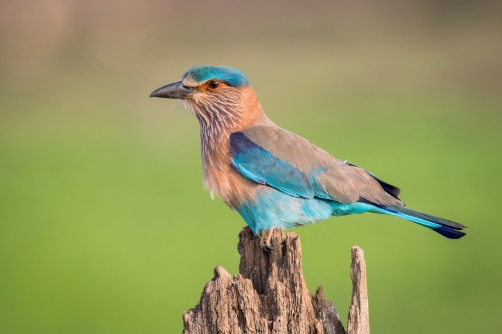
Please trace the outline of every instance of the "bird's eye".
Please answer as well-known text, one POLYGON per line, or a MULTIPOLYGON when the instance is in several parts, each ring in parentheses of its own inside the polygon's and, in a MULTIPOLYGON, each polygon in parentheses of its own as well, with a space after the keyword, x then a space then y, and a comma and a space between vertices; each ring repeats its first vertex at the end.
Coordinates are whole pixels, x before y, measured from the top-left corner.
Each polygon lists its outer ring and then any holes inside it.
POLYGON ((207 84, 208 88, 213 89, 215 89, 219 87, 220 84, 221 83, 215 80, 210 80, 207 84))

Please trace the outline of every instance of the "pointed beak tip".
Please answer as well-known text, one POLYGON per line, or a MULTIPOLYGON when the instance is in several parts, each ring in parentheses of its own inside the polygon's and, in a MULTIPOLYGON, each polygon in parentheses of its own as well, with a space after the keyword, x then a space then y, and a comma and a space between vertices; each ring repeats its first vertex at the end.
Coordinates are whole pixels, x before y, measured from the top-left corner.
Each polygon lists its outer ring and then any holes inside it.
POLYGON ((149 95, 150 98, 155 97, 162 97, 161 91, 163 87, 160 88, 155 90, 149 95))

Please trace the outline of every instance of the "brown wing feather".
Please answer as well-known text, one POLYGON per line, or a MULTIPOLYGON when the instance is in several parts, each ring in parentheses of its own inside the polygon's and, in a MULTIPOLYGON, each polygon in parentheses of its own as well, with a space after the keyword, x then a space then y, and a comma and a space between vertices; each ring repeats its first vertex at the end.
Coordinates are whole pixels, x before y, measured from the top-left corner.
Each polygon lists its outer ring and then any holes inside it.
POLYGON ((373 203, 384 206, 392 205, 400 207, 404 204, 399 200, 385 192, 381 185, 363 169, 343 163, 307 140, 297 135, 276 126, 255 126, 244 130, 246 136, 258 145, 270 152, 276 157, 287 162, 304 173, 309 174, 321 168, 325 171, 316 176, 320 185, 328 194, 341 203, 351 203, 363 198, 373 203))

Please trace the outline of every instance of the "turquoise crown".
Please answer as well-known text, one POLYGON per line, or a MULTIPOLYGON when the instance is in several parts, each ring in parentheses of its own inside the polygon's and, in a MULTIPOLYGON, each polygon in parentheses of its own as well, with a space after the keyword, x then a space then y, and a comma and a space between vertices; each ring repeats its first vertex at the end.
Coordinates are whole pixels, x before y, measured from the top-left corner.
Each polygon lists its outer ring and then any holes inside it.
POLYGON ((182 77, 184 79, 189 76, 194 80, 201 83, 211 79, 215 79, 224 82, 229 85, 234 87, 245 86, 249 85, 249 83, 245 73, 237 69, 231 67, 225 66, 220 66, 198 65, 200 66, 195 66, 186 71, 182 77))

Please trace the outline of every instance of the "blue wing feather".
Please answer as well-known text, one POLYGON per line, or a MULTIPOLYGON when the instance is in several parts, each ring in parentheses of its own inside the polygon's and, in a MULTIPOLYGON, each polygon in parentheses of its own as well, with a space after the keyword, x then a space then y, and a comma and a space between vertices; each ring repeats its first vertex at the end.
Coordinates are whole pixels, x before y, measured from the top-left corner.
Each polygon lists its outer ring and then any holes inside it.
POLYGON ((262 184, 266 184, 277 189, 286 194, 296 197, 314 198, 314 190, 311 183, 306 175, 287 162, 275 157, 273 154, 259 146, 251 140, 242 132, 236 132, 231 134, 230 139, 230 148, 232 155, 232 164, 234 168, 247 178, 255 182, 262 184))

